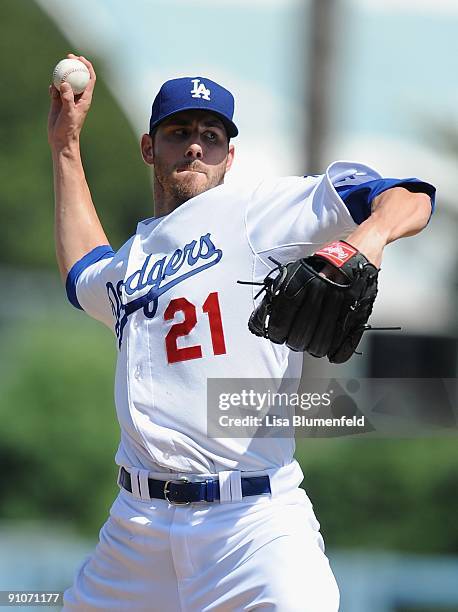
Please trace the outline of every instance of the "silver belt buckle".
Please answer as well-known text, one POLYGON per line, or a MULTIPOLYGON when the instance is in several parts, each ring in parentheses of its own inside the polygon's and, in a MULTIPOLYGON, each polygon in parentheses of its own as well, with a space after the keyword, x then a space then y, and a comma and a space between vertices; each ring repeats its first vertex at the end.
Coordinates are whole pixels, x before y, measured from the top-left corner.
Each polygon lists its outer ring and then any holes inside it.
POLYGON ((177 484, 190 482, 185 476, 181 477, 177 480, 168 480, 165 482, 163 491, 165 500, 170 504, 173 505, 179 506, 183 506, 191 504, 191 502, 176 502, 169 499, 168 494, 170 492, 168 488, 167 488, 170 483, 175 483, 177 484))

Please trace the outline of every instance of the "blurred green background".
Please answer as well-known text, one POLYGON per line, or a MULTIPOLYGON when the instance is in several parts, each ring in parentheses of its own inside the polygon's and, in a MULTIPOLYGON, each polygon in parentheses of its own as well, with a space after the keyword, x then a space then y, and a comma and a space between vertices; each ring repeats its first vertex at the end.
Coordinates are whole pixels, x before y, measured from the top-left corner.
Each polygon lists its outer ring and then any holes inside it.
MULTIPOLYGON (((113 337, 106 328, 71 308, 57 274, 53 241, 53 198, 51 161, 46 139, 46 120, 49 101, 47 87, 56 58, 64 57, 71 47, 41 10, 31 0, 2 0, 0 26, 0 65, 2 80, 0 139, 1 280, 2 292, 0 312, 0 461, 3 484, 0 488, 0 522, 41 521, 72 525, 80 534, 94 541, 116 493, 114 455, 120 437, 113 402, 113 383, 116 349, 113 337), (83 495, 92 482, 90 495, 83 495)), ((306 474, 304 485, 313 502, 325 540, 335 548, 358 550, 393 550, 413 553, 458 554, 458 457, 456 437, 380 440, 372 439, 307 440, 299 442, 297 456, 306 474)), ((147 170, 141 162, 137 138, 100 77, 94 103, 82 137, 85 170, 102 222, 116 249, 134 232, 138 220, 152 215, 152 199, 147 170)))

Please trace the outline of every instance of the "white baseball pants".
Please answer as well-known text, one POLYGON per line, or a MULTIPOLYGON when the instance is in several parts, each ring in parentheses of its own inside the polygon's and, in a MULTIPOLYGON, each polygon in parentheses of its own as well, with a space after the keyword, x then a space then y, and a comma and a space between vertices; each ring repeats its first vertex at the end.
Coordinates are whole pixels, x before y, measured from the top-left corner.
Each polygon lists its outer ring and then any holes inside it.
MULTIPOLYGON (((111 509, 110 516, 100 532, 100 540, 93 555, 85 561, 78 572, 73 585, 64 595, 64 611, 71 611, 188 612, 232 612, 261 610, 281 612, 337 612, 339 605, 338 588, 324 552, 324 546, 312 505, 305 492, 297 486, 303 476, 297 462, 275 471, 270 470, 272 494, 245 498, 227 503, 203 503, 175 507, 162 500, 141 500, 122 488, 111 509)), ((171 475, 150 473, 151 477, 167 480, 171 475)))

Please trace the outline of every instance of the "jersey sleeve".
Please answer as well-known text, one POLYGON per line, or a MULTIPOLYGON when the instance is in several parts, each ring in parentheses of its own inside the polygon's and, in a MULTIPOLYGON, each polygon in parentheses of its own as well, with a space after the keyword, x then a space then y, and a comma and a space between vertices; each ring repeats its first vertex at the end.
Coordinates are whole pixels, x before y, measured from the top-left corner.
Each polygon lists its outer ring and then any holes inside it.
POLYGON ((344 239, 362 222, 370 216, 372 199, 389 188, 401 186, 413 191, 420 191, 429 194, 434 207, 435 188, 429 184, 414 178, 402 179, 385 179, 373 168, 357 162, 337 161, 328 167, 325 174, 301 177, 289 177, 263 182, 255 192, 246 214, 246 228, 249 241, 254 252, 259 254, 282 250, 295 257, 304 256, 313 252, 318 247, 337 239, 344 239))
POLYGON ((114 266, 115 253, 109 245, 103 245, 95 248, 74 264, 68 274, 66 281, 66 288, 67 296, 71 304, 77 308, 84 311, 92 317, 102 322, 112 329, 113 325, 113 313, 111 303, 108 297, 107 288, 107 283, 111 279, 114 266))

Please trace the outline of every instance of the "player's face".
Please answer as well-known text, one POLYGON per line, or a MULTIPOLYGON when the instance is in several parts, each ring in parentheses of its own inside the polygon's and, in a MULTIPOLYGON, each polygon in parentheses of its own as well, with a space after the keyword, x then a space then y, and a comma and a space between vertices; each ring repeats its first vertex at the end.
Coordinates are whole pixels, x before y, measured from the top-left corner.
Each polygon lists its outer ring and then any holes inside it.
POLYGON ((225 128, 216 115, 205 111, 193 110, 178 113, 161 123, 152 140, 152 157, 151 162, 154 168, 156 198, 161 196, 176 206, 195 196, 223 183, 225 174, 232 164, 234 149, 233 145, 229 145, 225 128))

